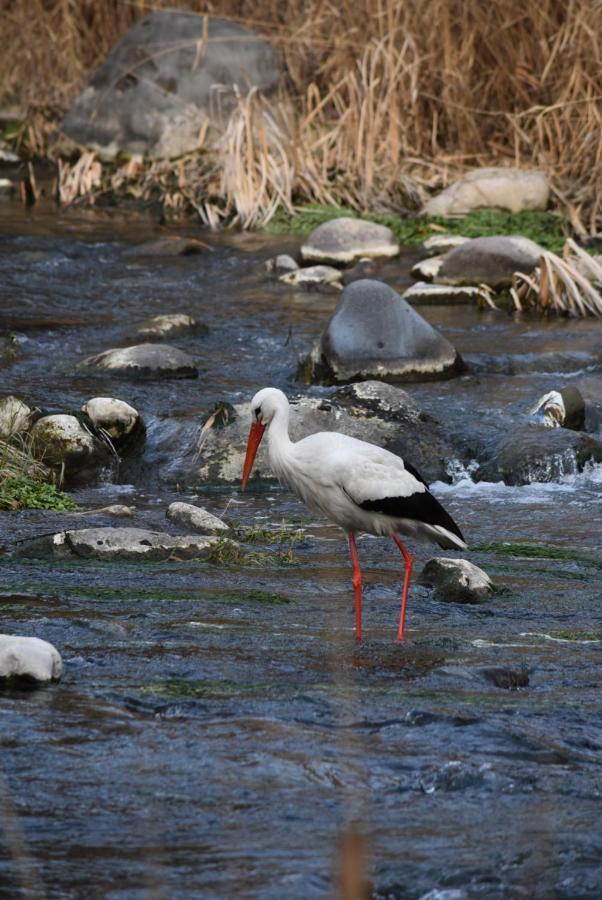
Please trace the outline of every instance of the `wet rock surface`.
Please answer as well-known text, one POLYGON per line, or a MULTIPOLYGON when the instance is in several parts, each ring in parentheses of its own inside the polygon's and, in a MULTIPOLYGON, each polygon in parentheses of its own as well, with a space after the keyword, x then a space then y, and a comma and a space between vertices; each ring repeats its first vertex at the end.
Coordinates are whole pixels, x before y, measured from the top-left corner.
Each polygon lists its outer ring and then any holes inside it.
POLYGON ((27 542, 18 549, 19 555, 28 558, 63 558, 71 556, 115 560, 147 559, 152 560, 185 559, 196 559, 208 556, 217 540, 211 536, 176 536, 140 528, 126 527, 103 527, 60 532, 27 542))
POLYGON ((426 305, 451 305, 462 303, 476 304, 483 296, 482 290, 474 286, 457 286, 434 284, 420 281, 408 288, 403 294, 403 298, 411 304, 426 305))
POLYGON ((89 400, 82 406, 82 410, 94 425, 103 430, 109 437, 114 447, 121 453, 140 448, 144 441, 145 427, 141 417, 136 409, 124 401, 109 397, 96 397, 89 400))
POLYGON ((3 682, 11 681, 41 683, 57 680, 61 677, 63 666, 60 654, 53 645, 47 642, 34 637, 27 637, 12 635, 0 634, 0 687, 3 682))
POLYGON ((342 272, 334 267, 323 265, 310 266, 293 270, 281 275, 279 280, 289 285, 310 287, 321 285, 342 289, 341 278, 342 280, 342 272))
POLYGON ((113 158, 118 152, 147 154, 159 158, 179 156, 198 147, 200 131, 215 107, 218 93, 224 110, 231 106, 236 88, 243 96, 253 86, 267 91, 278 84, 280 73, 275 54, 268 42, 241 25, 221 18, 196 15, 188 11, 156 11, 140 19, 115 46, 68 111, 61 124, 62 131, 79 144, 98 148, 106 157, 113 158), (199 41, 204 41, 203 52, 199 55, 199 41))
POLYGON ((321 224, 311 233, 300 249, 302 260, 319 263, 331 263, 337 265, 348 265, 363 257, 370 259, 382 257, 395 257, 399 252, 399 245, 392 231, 385 226, 362 220, 345 217, 341 217, 321 224))
POLYGON ((489 598, 494 589, 491 579, 482 569, 465 559, 447 558, 438 557, 429 560, 422 571, 421 578, 422 582, 435 587, 437 597, 447 602, 470 603, 483 603, 489 598))
POLYGON ((160 340, 164 338, 187 333, 204 334, 208 332, 207 326, 197 321, 194 317, 180 313, 174 314, 162 314, 146 320, 136 327, 133 333, 134 337, 145 341, 160 340))
POLYGON ((145 343, 124 348, 111 349, 85 359, 80 363, 80 367, 105 371, 118 375, 129 375, 137 378, 152 377, 179 378, 195 378, 199 375, 194 359, 186 352, 170 345, 163 344, 145 343))
POLYGON ((5 439, 27 431, 31 423, 33 410, 17 397, 11 395, 0 399, 0 437, 5 439))
POLYGON ((543 171, 495 167, 475 169, 428 201, 423 209, 427 215, 444 216, 463 214, 482 208, 497 208, 515 212, 526 210, 545 210, 548 204, 550 189, 549 179, 543 171))
POLYGON ((540 398, 530 411, 530 418, 533 423, 547 428, 562 427, 578 430, 584 429, 586 415, 585 410, 585 402, 579 390, 574 386, 569 386, 558 391, 552 391, 540 398))
POLYGON ((481 475, 488 480, 496 481, 502 479, 506 484, 513 485, 529 484, 535 482, 553 482, 582 471, 588 463, 602 463, 602 443, 589 435, 563 428, 547 429, 524 426, 518 428, 510 435, 502 438, 490 457, 481 466, 481 475))
POLYGON ((304 375, 310 382, 343 383, 374 378, 391 382, 413 381, 446 378, 458 374, 462 368, 462 359, 448 340, 436 331, 404 300, 388 284, 365 278, 348 285, 343 292, 332 317, 321 337, 314 346, 304 366, 304 375))
POLYGON ((63 476, 67 483, 80 483, 99 478, 104 472, 114 466, 116 461, 115 454, 109 443, 101 440, 88 429, 85 424, 73 415, 58 414, 40 417, 35 423, 30 433, 33 456, 63 476))
POLYGON ((169 520, 184 527, 189 528, 204 534, 220 534, 228 531, 228 526, 218 517, 203 508, 198 507, 188 503, 178 502, 174 502, 167 508, 166 515, 169 520))
POLYGON ((545 251, 539 245, 527 238, 510 236, 475 238, 467 241, 449 252, 445 257, 434 279, 437 283, 455 285, 475 285, 484 284, 498 290, 511 284, 513 272, 531 273, 538 264, 541 254, 545 251))
POLYGON ((170 257, 187 256, 200 254, 207 250, 208 245, 200 240, 192 238, 181 238, 173 236, 148 241, 123 249, 123 258, 130 259, 157 257, 170 257))

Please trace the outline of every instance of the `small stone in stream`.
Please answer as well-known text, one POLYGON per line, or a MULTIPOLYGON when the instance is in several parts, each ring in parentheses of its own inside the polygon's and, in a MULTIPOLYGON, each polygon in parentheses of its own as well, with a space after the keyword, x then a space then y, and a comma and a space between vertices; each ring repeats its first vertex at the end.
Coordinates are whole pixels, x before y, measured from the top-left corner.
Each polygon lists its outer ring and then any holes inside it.
POLYGON ((80 420, 73 415, 57 414, 42 417, 36 421, 31 430, 31 446, 33 455, 45 465, 53 468, 63 476, 66 482, 79 483, 95 479, 116 465, 116 455, 109 443, 102 441, 88 430, 80 420))
POLYGON ((163 314, 155 316, 146 320, 136 327, 133 333, 134 337, 148 340, 159 339, 185 333, 207 334, 209 330, 205 324, 199 322, 191 315, 181 314, 163 314))
POLYGON ((582 430, 585 422, 585 402, 578 388, 572 385, 557 391, 552 391, 542 396, 539 400, 529 411, 531 421, 535 424, 550 428, 564 427, 575 430, 582 430))
POLYGON ((428 238, 423 242, 422 247, 430 256, 443 255, 458 246, 466 242, 469 238, 463 236, 450 234, 437 234, 428 238))
POLYGON ((15 191, 15 184, 9 179, 4 178, 0 178, 0 195, 9 195, 15 191))
POLYGON ((59 653, 53 645, 39 638, 0 634, 0 681, 8 680, 38 682, 47 682, 60 679, 63 669, 62 659, 59 653))
POLYGON ((528 687, 529 683, 529 676, 526 670, 515 671, 511 669, 500 667, 481 668, 479 671, 484 678, 496 687, 507 690, 515 690, 521 688, 528 687))
POLYGON ((0 438, 6 439, 17 434, 21 434, 27 431, 30 425, 33 411, 22 401, 13 395, 10 395, 0 399, 0 438))
POLYGON ((377 379, 388 382, 421 381, 449 378, 460 373, 463 368, 462 359, 452 344, 423 318, 395 290, 381 282, 369 278, 348 284, 342 293, 330 322, 301 367, 300 373, 307 382, 328 384, 377 379))
POLYGON ((79 367, 95 369, 118 375, 125 375, 137 377, 194 378, 198 377, 198 370, 192 356, 173 346, 165 344, 145 343, 124 348, 111 349, 85 359, 80 363, 79 367))
POLYGON ((135 513, 134 507, 119 504, 115 504, 93 511, 95 512, 112 516, 118 518, 132 518, 135 513))
POLYGON ((431 256, 426 259, 420 261, 411 267, 411 275, 424 281, 430 282, 438 274, 444 259, 444 255, 439 255, 437 256, 431 256))
POLYGON ((280 254, 265 261, 265 267, 266 271, 271 274, 278 274, 288 272, 292 272, 299 268, 298 263, 289 254, 280 254))
POLYGON ((173 237, 171 238, 161 238, 154 240, 146 241, 140 244, 125 249, 122 254, 123 258, 133 259, 141 257, 164 257, 185 256, 202 253, 204 250, 209 249, 208 245, 198 239, 173 237))
POLYGON ((63 558, 71 556, 104 559, 141 559, 158 560, 173 559, 177 560, 205 558, 210 554, 215 544, 222 539, 212 535, 197 535, 175 536, 165 533, 129 527, 102 527, 96 528, 64 531, 53 535, 45 535, 39 538, 24 542, 17 550, 17 555, 29 558, 63 558))
POLYGON ((542 171, 500 167, 489 167, 473 170, 431 199, 425 204, 424 211, 428 216, 439 216, 462 215, 476 209, 487 208, 504 209, 515 213, 524 210, 545 210, 549 201, 550 187, 548 176, 542 171))
POLYGON ((434 586, 438 598, 448 602, 471 603, 481 603, 488 599, 494 588, 489 576, 480 568, 464 559, 446 558, 433 558, 426 563, 421 575, 421 582, 434 586))
POLYGON ((144 439, 145 426, 137 410, 124 401, 118 399, 105 397, 96 397, 88 401, 82 406, 82 410, 94 424, 108 434, 114 446, 120 453, 140 446, 144 439))
POLYGON ((402 296, 408 303, 420 305, 437 305, 474 304, 483 298, 483 290, 475 286, 452 286, 428 283, 420 281, 409 287, 402 296))
POLYGON ((166 512, 166 517, 173 522, 187 528, 206 534, 219 534, 229 530, 227 525, 220 519, 206 510, 188 503, 180 502, 175 502, 170 504, 166 512))
POLYGON ((321 224, 308 236, 300 251, 303 260, 320 263, 349 264, 361 258, 395 257, 399 252, 399 245, 392 231, 388 227, 364 220, 347 217, 341 217, 321 224))
POLYGON ((536 482, 558 482, 567 476, 582 471, 587 462, 602 463, 602 443, 587 434, 564 428, 544 429, 526 425, 515 429, 509 434, 503 436, 489 457, 481 462, 478 474, 481 480, 494 481, 502 480, 508 485, 521 485, 536 482))
POLYGON ((287 284, 297 286, 301 286, 309 288, 322 285, 332 287, 338 289, 342 289, 341 279, 342 275, 341 271, 333 267, 324 265, 318 265, 297 269, 280 276, 279 280, 287 284))
POLYGON ((435 279, 437 283, 455 285, 474 285, 485 284, 497 290, 510 286, 515 272, 530 274, 538 264, 544 249, 533 241, 524 237, 511 235, 475 238, 465 242, 446 255, 435 279))

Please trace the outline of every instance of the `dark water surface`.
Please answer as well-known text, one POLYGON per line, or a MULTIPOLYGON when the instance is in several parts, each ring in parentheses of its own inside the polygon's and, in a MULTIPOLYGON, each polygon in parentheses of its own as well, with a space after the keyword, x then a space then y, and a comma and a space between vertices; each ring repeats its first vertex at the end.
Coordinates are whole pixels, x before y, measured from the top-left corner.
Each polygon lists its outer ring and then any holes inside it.
MULTIPOLYGON (((264 277, 263 260, 298 243, 261 236, 207 237, 213 249, 195 257, 138 261, 122 257, 124 245, 155 236, 162 230, 139 218, 28 214, 0 205, 0 329, 16 334, 16 354, 0 361, 0 387, 44 407, 78 407, 93 395, 117 396, 137 406, 150 426, 145 462, 120 483, 82 490, 74 496, 87 509, 118 502, 136 505, 136 518, 123 523, 95 514, 1 513, 0 542, 9 548, 20 538, 86 524, 130 524, 168 530, 164 510, 174 498, 199 502, 236 524, 289 523, 304 530, 286 565, 287 542, 259 546, 260 564, 224 567, 198 562, 149 563, 0 559, 2 631, 49 639, 62 652, 66 671, 60 684, 30 693, 11 691, 0 694, 0 898, 324 898, 332 895, 341 839, 352 823, 366 837, 367 878, 375 898, 600 898, 602 893, 600 649, 602 645, 601 469, 596 467, 558 483, 517 487, 473 482, 458 464, 455 484, 434 486, 474 548, 467 555, 503 588, 488 604, 476 607, 440 603, 419 583, 411 587, 408 642, 394 644, 401 566, 395 546, 369 537, 359 541, 366 579, 363 643, 355 645, 350 573, 343 536, 284 493, 199 490, 182 495, 158 480, 159 448, 179 422, 194 422, 220 398, 238 403, 269 383, 293 393, 295 365, 334 307, 337 295, 297 292, 264 277), (132 382, 75 371, 81 357, 124 343, 133 325, 152 314, 182 311, 207 322, 211 334, 173 339, 199 361, 199 380, 132 382), (500 541, 537 545, 505 553, 500 541)), ((473 366, 472 374, 447 382, 410 387, 416 402, 439 418, 459 447, 476 446, 513 427, 543 392, 572 382, 591 400, 601 396, 600 327, 593 322, 514 320, 501 313, 431 306, 421 312, 447 335, 473 366)), ((384 270, 396 288, 408 283, 409 255, 384 270)), ((417 569, 435 552, 417 546, 417 569)))

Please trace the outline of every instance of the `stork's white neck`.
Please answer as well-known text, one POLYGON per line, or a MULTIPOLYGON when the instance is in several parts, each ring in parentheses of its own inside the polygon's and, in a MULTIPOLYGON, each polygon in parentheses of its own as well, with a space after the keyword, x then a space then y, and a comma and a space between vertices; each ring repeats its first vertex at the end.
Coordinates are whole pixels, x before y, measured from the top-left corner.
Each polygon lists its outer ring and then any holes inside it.
POLYGON ((292 443, 289 436, 289 416, 290 408, 288 403, 278 406, 270 423, 269 423, 266 436, 268 441, 270 459, 286 457, 292 447, 292 443))

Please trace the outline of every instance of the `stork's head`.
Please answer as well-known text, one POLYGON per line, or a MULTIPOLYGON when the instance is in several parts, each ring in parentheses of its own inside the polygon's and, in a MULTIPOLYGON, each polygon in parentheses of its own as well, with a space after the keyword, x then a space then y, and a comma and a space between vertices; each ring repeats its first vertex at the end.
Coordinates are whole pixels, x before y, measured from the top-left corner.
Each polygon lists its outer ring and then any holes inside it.
POLYGON ((264 388, 255 394, 251 402, 251 417, 252 421, 248 439, 242 479, 242 489, 246 487, 258 448, 264 433, 278 412, 285 412, 288 407, 288 401, 284 393, 278 389, 272 388, 264 388))

